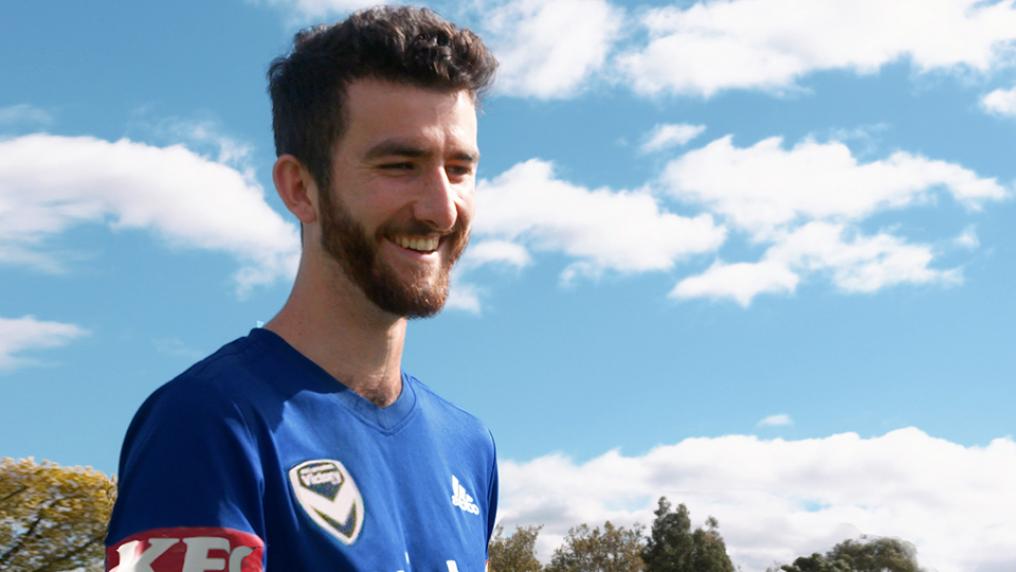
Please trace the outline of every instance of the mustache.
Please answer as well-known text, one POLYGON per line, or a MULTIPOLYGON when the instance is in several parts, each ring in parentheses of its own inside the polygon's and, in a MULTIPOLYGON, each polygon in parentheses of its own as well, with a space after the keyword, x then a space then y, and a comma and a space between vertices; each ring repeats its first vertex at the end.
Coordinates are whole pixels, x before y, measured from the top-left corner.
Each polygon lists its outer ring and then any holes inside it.
POLYGON ((397 223, 393 222, 387 223, 378 228, 377 233, 378 238, 389 236, 402 235, 422 235, 431 236, 436 234, 441 239, 449 238, 458 239, 469 235, 470 224, 469 220, 465 217, 460 216, 456 221, 455 225, 449 230, 438 230, 432 225, 420 220, 416 219, 405 222, 397 223))

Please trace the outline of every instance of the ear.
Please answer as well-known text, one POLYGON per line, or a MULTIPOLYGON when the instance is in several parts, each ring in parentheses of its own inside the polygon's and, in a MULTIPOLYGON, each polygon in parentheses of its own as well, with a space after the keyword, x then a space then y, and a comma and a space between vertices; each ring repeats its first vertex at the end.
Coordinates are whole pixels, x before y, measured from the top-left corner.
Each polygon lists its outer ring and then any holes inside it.
POLYGON ((317 219, 317 188, 313 178, 308 171, 297 158, 289 154, 283 154, 277 158, 272 171, 274 184, 280 197, 288 209, 304 224, 314 223, 317 219))

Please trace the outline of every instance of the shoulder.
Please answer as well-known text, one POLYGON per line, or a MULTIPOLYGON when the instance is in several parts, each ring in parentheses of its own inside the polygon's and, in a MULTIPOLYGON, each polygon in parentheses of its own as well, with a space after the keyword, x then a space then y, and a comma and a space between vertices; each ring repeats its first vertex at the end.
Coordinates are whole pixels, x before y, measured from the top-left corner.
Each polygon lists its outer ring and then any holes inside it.
POLYGON ((233 440, 252 441, 247 420, 252 395, 261 384, 254 372, 256 367, 246 337, 229 343, 155 390, 139 407, 127 431, 121 455, 121 472, 139 456, 149 457, 145 450, 151 447, 173 450, 193 450, 201 448, 196 443, 219 444, 233 440))
POLYGON ((242 337, 226 344, 210 355, 199 361, 155 391, 153 397, 164 395, 182 395, 193 394, 215 396, 243 394, 251 389, 250 385, 257 380, 257 364, 263 355, 249 337, 242 337))
POLYGON ((474 415, 464 409, 442 397, 426 384, 413 376, 407 374, 406 378, 417 394, 420 401, 423 406, 439 411, 443 414, 452 418, 458 422, 483 428, 484 427, 482 421, 474 415))
POLYGON ((199 412, 209 411, 219 414, 228 414, 228 410, 237 409, 262 385, 257 374, 258 355, 247 338, 240 338, 223 346, 215 352, 192 366, 155 390, 139 408, 137 416, 141 418, 152 415, 178 414, 184 411, 199 412))
POLYGON ((259 460, 258 443, 245 414, 245 393, 236 389, 250 374, 244 371, 243 340, 230 343, 159 388, 143 403, 128 428, 120 455, 117 502, 110 523, 108 540, 111 544, 139 531, 176 527, 224 527, 247 532, 255 531, 258 501, 263 484, 263 471, 259 460))
MULTIPOLYGON (((455 463, 461 462, 461 469, 453 473, 453 489, 461 479, 466 488, 482 496, 477 496, 486 516, 486 537, 489 542, 492 533, 497 510, 498 486, 497 452, 492 434, 479 418, 440 396, 428 386, 411 376, 407 376, 415 391, 423 414, 432 429, 436 429, 451 452, 447 455, 455 463)), ((463 490, 470 503, 474 500, 463 490)))
POLYGON ((476 444, 488 447, 492 450, 494 445, 490 432, 482 421, 476 416, 439 395, 427 385, 411 375, 407 375, 406 378, 417 395, 420 408, 430 423, 439 425, 463 438, 468 438, 476 444))

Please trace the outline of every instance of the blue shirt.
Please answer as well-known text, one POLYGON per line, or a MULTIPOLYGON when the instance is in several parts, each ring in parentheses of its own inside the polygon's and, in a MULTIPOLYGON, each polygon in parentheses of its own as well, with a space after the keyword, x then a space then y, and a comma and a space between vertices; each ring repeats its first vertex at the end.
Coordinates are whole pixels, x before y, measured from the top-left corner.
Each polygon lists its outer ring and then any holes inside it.
POLYGON ((497 503, 497 468, 492 436, 476 418, 435 395, 426 385, 403 372, 401 393, 395 403, 383 409, 354 393, 269 330, 257 329, 216 352, 158 390, 141 406, 128 430, 120 458, 118 496, 107 538, 107 570, 126 572, 211 570, 336 571, 483 571, 497 503))

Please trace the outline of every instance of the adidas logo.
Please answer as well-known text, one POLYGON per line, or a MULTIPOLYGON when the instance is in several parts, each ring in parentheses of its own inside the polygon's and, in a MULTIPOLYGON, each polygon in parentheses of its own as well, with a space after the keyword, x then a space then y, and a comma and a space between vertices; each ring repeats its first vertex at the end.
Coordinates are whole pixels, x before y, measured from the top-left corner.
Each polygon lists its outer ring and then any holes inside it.
POLYGON ((451 480, 453 494, 451 498, 452 504, 465 512, 470 513, 475 515, 479 515, 479 507, 475 503, 473 497, 469 495, 456 476, 452 475, 451 480))

